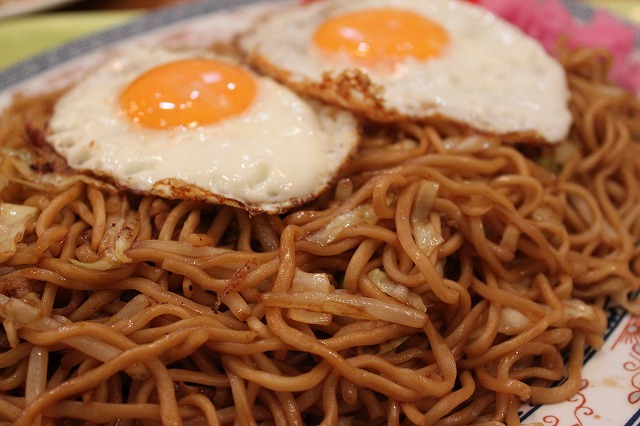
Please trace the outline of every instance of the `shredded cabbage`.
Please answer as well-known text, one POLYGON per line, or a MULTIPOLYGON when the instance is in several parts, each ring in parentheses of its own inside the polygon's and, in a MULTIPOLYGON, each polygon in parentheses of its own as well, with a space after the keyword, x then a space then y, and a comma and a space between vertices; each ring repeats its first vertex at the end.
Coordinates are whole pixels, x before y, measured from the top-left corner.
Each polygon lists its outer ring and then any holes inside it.
POLYGON ((17 247, 17 243, 21 241, 27 228, 28 223, 32 220, 37 211, 36 207, 19 205, 7 203, 0 203, 0 262, 4 262, 11 258, 16 253, 17 247))
POLYGON ((426 181, 421 181, 411 213, 410 219, 412 228, 412 232, 416 243, 426 255, 432 254, 444 241, 443 237, 439 234, 435 227, 429 220, 430 214, 440 186, 436 182, 426 181))
POLYGON ((325 245, 329 244, 335 240, 345 228, 352 226, 358 223, 376 224, 378 218, 372 206, 367 204, 358 207, 337 217, 323 228, 307 237, 307 240, 320 244, 325 245))
MULTIPOLYGON (((321 273, 311 273, 296 269, 291 287, 291 291, 298 292, 306 292, 313 291, 328 292, 334 290, 327 274, 321 273)), ((333 313, 314 312, 302 309, 292 308, 287 311, 287 317, 293 320, 309 324, 330 325, 333 319, 333 313)))
POLYGON ((426 312, 427 309, 421 297, 402 284, 395 283, 388 275, 387 273, 378 268, 377 268, 370 271, 367 276, 382 292, 399 301, 410 305, 422 312, 426 312))

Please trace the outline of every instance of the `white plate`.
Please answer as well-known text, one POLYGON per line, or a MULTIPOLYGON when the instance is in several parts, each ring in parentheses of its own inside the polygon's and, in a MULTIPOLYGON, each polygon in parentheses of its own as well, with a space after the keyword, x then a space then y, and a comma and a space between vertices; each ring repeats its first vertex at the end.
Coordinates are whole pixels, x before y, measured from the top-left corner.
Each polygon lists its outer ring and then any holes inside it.
POLYGON ((63 6, 77 1, 79 0, 0 0, 0 18, 15 16, 45 10, 63 6))
POLYGON ((180 46, 187 44, 197 47, 206 47, 221 37, 221 32, 210 30, 217 25, 222 25, 226 28, 241 28, 234 22, 242 22, 234 17, 235 10, 251 3, 257 3, 257 0, 217 0, 209 1, 188 2, 177 6, 160 9, 128 23, 90 36, 78 39, 35 56, 12 66, 0 72, 0 107, 6 103, 11 93, 17 90, 36 91, 52 84, 60 85, 68 78, 72 79, 103 55, 107 55, 112 48, 122 43, 161 44, 167 46, 175 45, 180 46), (65 79, 61 79, 61 75, 65 75, 65 79))
MULTIPOLYGON (((190 3, 151 13, 130 23, 65 45, 16 65, 0 73, 0 109, 10 101, 11 95, 17 91, 38 91, 62 84, 77 75, 101 57, 109 54, 110 49, 120 43, 160 43, 164 45, 181 45, 185 43, 197 46, 208 46, 217 33, 211 30, 218 23, 223 22, 228 26, 237 10, 228 8, 255 3, 255 0, 218 0, 199 3, 190 3)), ((640 425, 640 320, 618 309, 613 309, 609 311, 608 329, 604 346, 599 352, 587 349, 581 389, 576 395, 564 403, 533 407, 526 405, 521 408, 521 417, 524 424, 538 422, 543 425, 563 426, 612 425, 640 425)), ((583 5, 567 3, 574 14, 584 19, 590 15, 590 9, 583 5)))

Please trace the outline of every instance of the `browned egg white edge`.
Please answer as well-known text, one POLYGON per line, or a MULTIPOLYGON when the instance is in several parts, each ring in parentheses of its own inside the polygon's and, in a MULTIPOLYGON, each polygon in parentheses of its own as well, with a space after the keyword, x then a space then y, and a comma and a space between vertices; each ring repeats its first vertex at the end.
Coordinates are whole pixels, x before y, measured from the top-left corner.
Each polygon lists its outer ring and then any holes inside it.
MULTIPOLYGON (((357 151, 362 141, 362 124, 358 119, 356 131, 356 140, 352 147, 340 158, 340 164, 327 174, 328 179, 320 184, 316 190, 305 197, 294 197, 278 202, 250 203, 220 194, 215 194, 205 189, 176 178, 168 178, 157 181, 149 191, 132 188, 118 181, 108 174, 89 169, 78 169, 71 167, 63 156, 56 152, 46 139, 48 128, 44 129, 41 133, 33 129, 29 132, 27 146, 35 157, 34 166, 39 172, 68 177, 78 173, 108 185, 98 185, 109 192, 124 191, 140 196, 151 195, 171 200, 191 201, 227 205, 245 210, 252 216, 263 214, 278 215, 305 204, 314 200, 332 187, 357 151), (44 144, 49 149, 42 149, 44 144)), ((61 96, 74 85, 72 85, 58 94, 61 96)), ((337 113, 337 109, 332 110, 337 113)))
POLYGON ((290 72, 279 68, 263 56, 253 52, 246 52, 250 65, 279 82, 289 87, 302 96, 312 96, 330 104, 344 108, 364 118, 383 124, 398 123, 412 123, 429 125, 439 128, 455 128, 460 135, 478 135, 490 137, 498 137, 504 142, 510 144, 522 143, 539 144, 549 143, 542 135, 533 130, 498 133, 476 128, 465 122, 453 119, 438 113, 433 113, 417 118, 402 114, 395 109, 388 109, 383 106, 383 87, 372 82, 367 74, 356 68, 346 69, 338 73, 327 71, 323 73, 321 81, 316 81, 306 78, 294 78, 290 72))
MULTIPOLYGON (((514 131, 501 133, 477 128, 466 122, 454 119, 436 112, 430 112, 418 118, 401 113, 395 108, 384 108, 384 87, 372 82, 368 74, 357 68, 348 68, 341 71, 323 71, 321 80, 317 81, 306 77, 295 77, 291 72, 281 68, 255 50, 245 49, 241 40, 252 35, 261 22, 269 19, 271 15, 279 11, 265 11, 257 20, 253 28, 236 35, 233 40, 235 48, 248 66, 270 77, 293 90, 301 96, 311 96, 327 103, 347 109, 357 115, 379 123, 412 123, 430 125, 440 128, 456 128, 461 135, 482 135, 490 137, 499 137, 504 143, 511 144, 523 143, 534 144, 547 144, 551 142, 535 130, 514 131)), ((305 7, 298 5, 288 5, 292 7, 305 7)), ((427 111, 430 105, 424 104, 427 111)))

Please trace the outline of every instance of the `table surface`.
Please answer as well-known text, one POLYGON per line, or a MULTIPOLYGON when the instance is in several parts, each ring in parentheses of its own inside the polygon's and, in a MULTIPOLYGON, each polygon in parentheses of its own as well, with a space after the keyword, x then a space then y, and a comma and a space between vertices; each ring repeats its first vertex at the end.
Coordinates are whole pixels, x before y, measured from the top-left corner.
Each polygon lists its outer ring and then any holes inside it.
MULTIPOLYGON (((60 10, 113 10, 136 9, 150 9, 175 4, 187 2, 191 0, 90 0, 77 3, 70 6, 64 7, 60 10)), ((611 9, 614 12, 624 12, 625 15, 632 20, 640 19, 640 9, 634 7, 640 3, 638 0, 574 0, 577 1, 584 1, 594 5, 611 9)))
POLYGON ((190 0, 90 0, 74 3, 73 5, 62 8, 59 10, 77 11, 100 10, 118 10, 141 9, 151 9, 186 2, 190 0))
MULTIPOLYGON (((68 6, 58 7, 50 12, 79 11, 94 11, 117 10, 146 9, 152 9, 165 6, 187 2, 192 0, 88 0, 76 2, 68 6)), ((639 2, 636 0, 574 0, 581 1, 612 9, 615 13, 616 9, 628 11, 633 5, 639 2)))
MULTIPOLYGON (((0 71, 21 60, 82 36, 124 23, 147 11, 159 8, 188 2, 194 0, 77 0, 65 6, 0 20, 0 71)), ((600 7, 604 7, 640 25, 640 0, 573 0, 582 1, 600 7)))
MULTIPOLYGON (((90 0, 80 2, 61 9, 64 10, 113 10, 136 9, 151 9, 164 6, 186 2, 191 0, 90 0)), ((577 1, 584 1, 596 6, 608 8, 614 12, 622 13, 628 18, 636 22, 640 22, 640 1, 636 0, 574 0, 577 1)))

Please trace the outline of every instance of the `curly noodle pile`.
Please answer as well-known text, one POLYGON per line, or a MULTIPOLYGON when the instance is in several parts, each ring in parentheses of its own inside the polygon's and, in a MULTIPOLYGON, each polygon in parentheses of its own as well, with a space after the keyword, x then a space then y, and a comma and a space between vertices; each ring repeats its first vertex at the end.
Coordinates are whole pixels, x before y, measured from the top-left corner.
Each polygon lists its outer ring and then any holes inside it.
POLYGON ((16 425, 90 424, 335 424, 516 425, 522 401, 538 404, 565 400, 579 389, 585 347, 602 345, 608 300, 637 314, 640 309, 630 301, 630 294, 639 289, 640 179, 640 103, 634 96, 607 83, 606 55, 590 49, 563 54, 560 60, 568 71, 575 125, 567 142, 551 147, 511 146, 494 137, 461 134, 452 126, 366 124, 364 143, 335 186, 314 203, 282 216, 255 216, 233 208, 134 196, 87 177, 51 175, 39 156, 42 133, 57 95, 19 100, 1 118, 0 198, 6 208, 27 206, 23 236, 2 258, 0 269, 0 420, 16 425))

